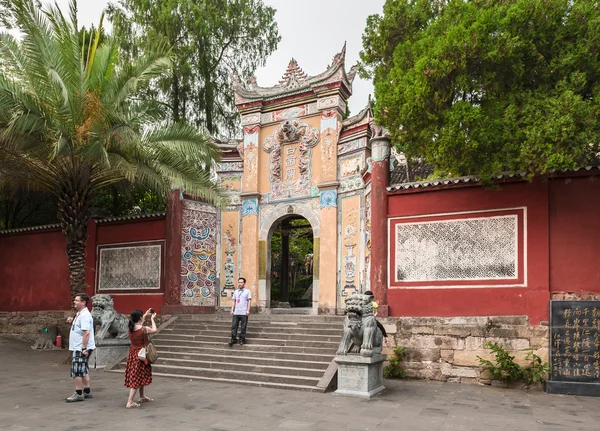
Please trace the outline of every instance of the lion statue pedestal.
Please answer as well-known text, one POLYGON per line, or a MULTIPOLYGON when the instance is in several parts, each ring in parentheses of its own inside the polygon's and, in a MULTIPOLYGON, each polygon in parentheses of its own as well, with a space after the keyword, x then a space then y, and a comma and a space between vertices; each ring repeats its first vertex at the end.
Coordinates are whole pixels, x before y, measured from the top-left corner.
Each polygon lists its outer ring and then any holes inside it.
POLYGON ((381 331, 378 327, 373 312, 372 296, 356 294, 346 298, 346 317, 344 323, 344 333, 335 358, 338 368, 338 388, 335 393, 338 394, 369 398, 385 389, 383 385, 383 363, 388 357, 381 353, 382 349, 383 336, 381 331))
POLYGON ((370 357, 365 357, 358 355, 335 356, 335 360, 338 366, 338 388, 334 394, 355 396, 365 398, 370 398, 385 389, 383 382, 383 364, 387 357, 385 354, 376 354, 370 357))
POLYGON ((103 294, 97 294, 92 297, 92 309, 91 313, 94 321, 96 349, 93 353, 90 359, 90 366, 97 369, 110 368, 128 355, 130 343, 128 336, 128 318, 124 315, 117 312, 114 308, 114 300, 111 295, 103 294))

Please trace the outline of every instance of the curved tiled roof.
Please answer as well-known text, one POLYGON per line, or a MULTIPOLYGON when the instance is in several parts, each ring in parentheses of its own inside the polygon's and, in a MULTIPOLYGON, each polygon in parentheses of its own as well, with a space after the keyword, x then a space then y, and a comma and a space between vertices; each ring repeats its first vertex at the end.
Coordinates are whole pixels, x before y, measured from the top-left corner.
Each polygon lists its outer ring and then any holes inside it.
POLYGON ((6 234, 17 233, 40 231, 59 229, 61 228, 61 224, 51 224, 49 225, 33 226, 29 227, 10 229, 4 230, 0 230, 0 235, 6 234))
POLYGON ((114 217, 108 217, 96 220, 96 223, 100 224, 113 222, 134 220, 145 219, 158 218, 165 217, 168 212, 164 211, 163 212, 159 212, 143 214, 136 214, 114 217))
MULTIPOLYGON (((478 183, 482 177, 476 176, 462 176, 460 177, 413 182, 399 183, 390 185, 387 190, 392 192, 397 191, 415 189, 421 189, 434 187, 448 186, 471 183, 478 183)), ((525 177, 527 173, 520 171, 516 172, 508 172, 497 175, 491 178, 491 179, 496 181, 501 180, 520 179, 525 177)), ((586 166, 573 169, 555 170, 550 170, 549 174, 571 173, 600 170, 600 166, 586 166)))

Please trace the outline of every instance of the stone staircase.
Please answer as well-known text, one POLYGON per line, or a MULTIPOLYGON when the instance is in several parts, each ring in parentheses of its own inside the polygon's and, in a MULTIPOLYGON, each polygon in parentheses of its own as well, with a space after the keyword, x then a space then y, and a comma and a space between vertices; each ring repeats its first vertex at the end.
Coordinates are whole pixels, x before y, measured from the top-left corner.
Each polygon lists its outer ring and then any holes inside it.
MULTIPOLYGON (((228 346, 231 323, 229 314, 216 315, 181 316, 159 331, 152 339, 159 353, 159 359, 153 366, 153 376, 176 377, 255 385, 267 387, 315 391, 324 391, 325 387, 317 386, 333 359, 342 335, 343 316, 312 316, 276 314, 268 315, 250 315, 245 345, 228 346)), ((124 372, 126 358, 110 371, 124 372)))

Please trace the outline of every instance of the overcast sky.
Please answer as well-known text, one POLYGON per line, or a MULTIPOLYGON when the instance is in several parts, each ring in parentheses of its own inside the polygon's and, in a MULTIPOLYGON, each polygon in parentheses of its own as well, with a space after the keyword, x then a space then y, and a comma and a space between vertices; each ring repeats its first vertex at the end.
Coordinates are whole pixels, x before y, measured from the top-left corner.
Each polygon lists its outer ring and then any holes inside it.
MULTIPOLYGON (((290 60, 293 56, 308 75, 315 75, 324 71, 336 53, 340 51, 345 41, 347 42, 346 71, 359 59, 359 53, 362 47, 362 36, 368 15, 381 13, 385 0, 263 0, 277 10, 276 19, 282 39, 277 49, 267 60, 266 66, 256 72, 258 85, 268 87, 277 84, 286 69, 290 60)), ((79 11, 78 15, 79 25, 98 24, 101 13, 110 0, 78 0, 79 11)), ((353 95, 349 101, 351 113, 356 114, 366 105, 369 94, 373 92, 372 83, 356 77, 353 87, 353 95)), ((69 0, 57 0, 60 7, 66 12, 69 0)))

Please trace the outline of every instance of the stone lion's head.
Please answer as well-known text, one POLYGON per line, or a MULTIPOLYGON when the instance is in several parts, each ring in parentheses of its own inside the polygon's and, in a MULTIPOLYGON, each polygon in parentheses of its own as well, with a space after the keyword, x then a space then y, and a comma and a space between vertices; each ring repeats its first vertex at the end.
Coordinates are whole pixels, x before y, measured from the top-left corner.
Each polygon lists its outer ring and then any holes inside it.
POLYGON ((351 318, 359 318, 362 316, 363 308, 363 302, 362 295, 355 295, 348 296, 345 301, 346 305, 346 309, 347 315, 351 318))
POLYGON ((96 317, 97 316, 101 316, 110 311, 114 311, 114 300, 112 296, 107 294, 97 294, 92 297, 92 316, 96 317))

